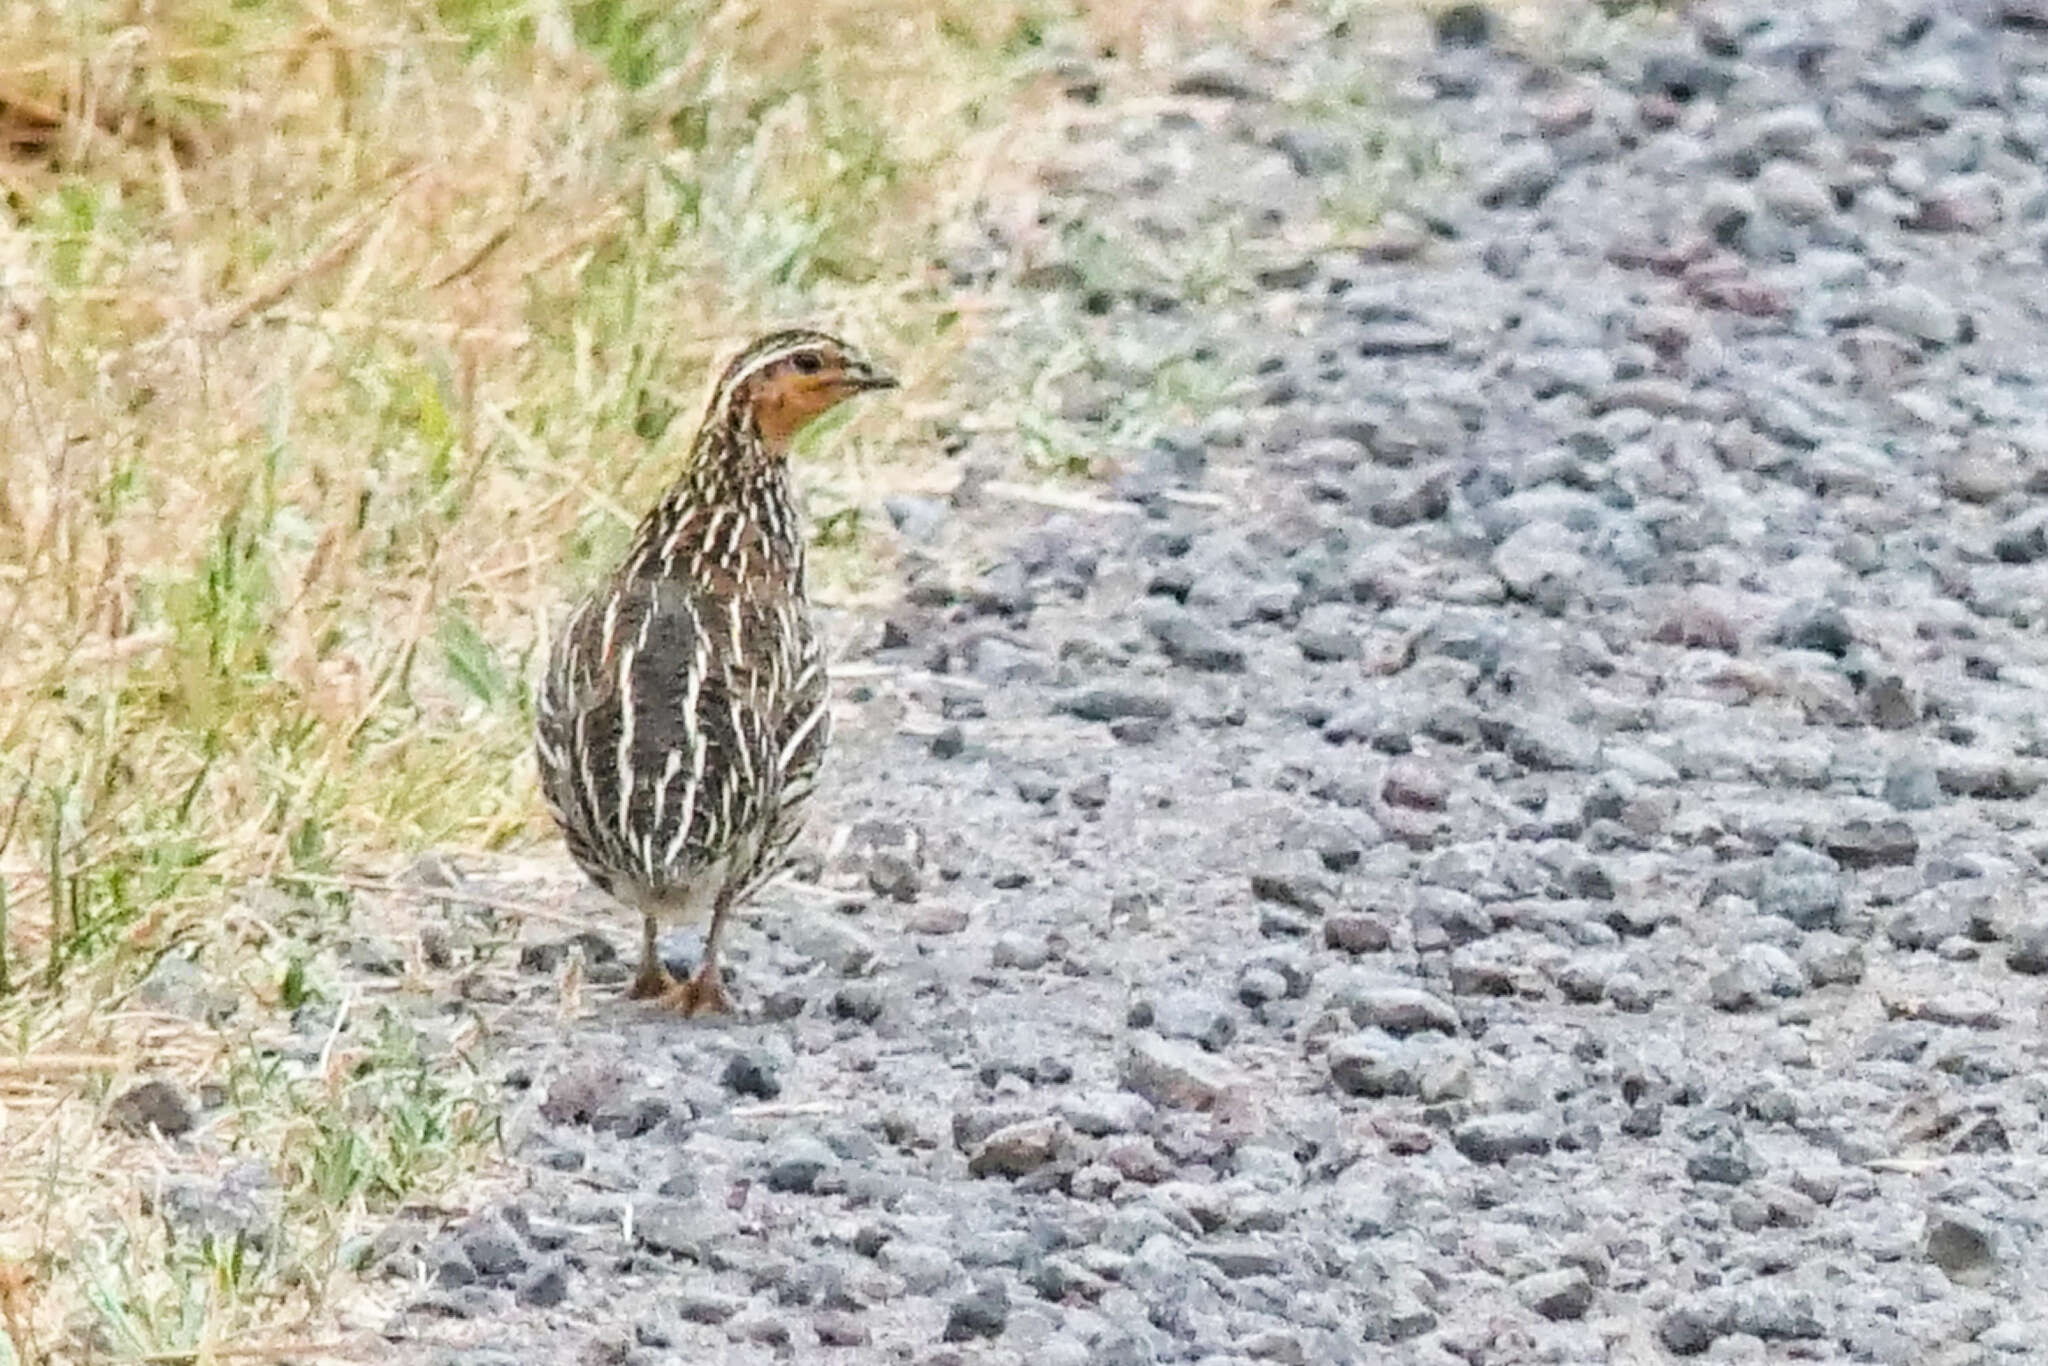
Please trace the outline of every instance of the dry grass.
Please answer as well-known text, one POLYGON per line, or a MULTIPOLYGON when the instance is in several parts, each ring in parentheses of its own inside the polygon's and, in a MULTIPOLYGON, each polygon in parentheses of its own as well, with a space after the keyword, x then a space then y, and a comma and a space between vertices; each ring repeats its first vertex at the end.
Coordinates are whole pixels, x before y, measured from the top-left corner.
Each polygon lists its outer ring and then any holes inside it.
POLYGON ((904 401, 860 415, 807 470, 826 595, 859 595, 879 571, 858 519, 882 488, 931 478, 934 428, 967 392, 952 365, 978 314, 929 264, 975 202, 1025 178, 1051 127, 1033 76, 1050 41, 1117 50, 1131 67, 1262 12, 1261 0, 782 0, 0 0, 0 921, 0 1361, 248 1359, 321 1335, 350 1239, 368 1213, 432 1195, 490 1156, 490 1116, 456 1069, 463 1040, 418 1041, 400 1012, 357 1005, 355 1042, 292 1061, 287 1024, 295 1006, 341 1004, 319 950, 350 913, 346 896, 275 893, 279 880, 387 868, 423 847, 503 848, 545 835, 527 760, 527 686, 545 615, 621 543, 636 512, 671 474, 662 437, 693 419, 704 366, 754 328, 799 319, 840 326, 908 374, 904 401), (149 1183, 167 1174, 222 1174, 241 1162, 264 1174, 272 1236, 172 1239, 149 1183), (223 1089, 204 1134, 174 1144, 110 1134, 106 1103, 141 1074, 223 1089), (134 987, 168 956, 237 1006, 226 1026, 138 1006, 134 987))

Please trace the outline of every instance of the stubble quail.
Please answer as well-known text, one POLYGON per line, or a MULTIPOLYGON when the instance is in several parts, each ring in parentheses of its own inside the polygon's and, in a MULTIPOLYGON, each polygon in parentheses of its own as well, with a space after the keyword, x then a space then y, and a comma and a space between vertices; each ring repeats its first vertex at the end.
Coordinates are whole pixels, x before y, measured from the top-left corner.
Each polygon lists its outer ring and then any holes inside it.
POLYGON ((826 667, 806 602, 804 534, 787 471, 790 443, 807 424, 852 396, 896 384, 847 343, 820 331, 773 332, 749 345, 722 373, 694 439, 688 467, 643 520, 619 566, 575 607, 556 636, 536 698, 536 746, 543 791, 573 859, 598 886, 642 916, 642 962, 629 992, 689 1016, 734 1009, 722 980, 720 952, 733 909, 779 869, 797 832, 830 736, 826 667), (667 972, 655 948, 659 924, 710 916, 697 973, 680 983, 667 972))

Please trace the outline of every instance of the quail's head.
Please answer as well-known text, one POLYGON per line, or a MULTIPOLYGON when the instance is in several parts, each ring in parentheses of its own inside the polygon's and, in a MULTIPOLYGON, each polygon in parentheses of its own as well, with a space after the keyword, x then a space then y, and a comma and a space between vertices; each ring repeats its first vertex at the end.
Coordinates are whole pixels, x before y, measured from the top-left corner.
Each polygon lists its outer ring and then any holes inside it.
POLYGON ((898 381, 866 358, 852 344, 818 331, 786 331, 769 335, 755 342, 729 365, 718 387, 717 405, 749 408, 763 440, 776 449, 784 447, 803 427, 847 399, 864 392, 895 387, 898 381))

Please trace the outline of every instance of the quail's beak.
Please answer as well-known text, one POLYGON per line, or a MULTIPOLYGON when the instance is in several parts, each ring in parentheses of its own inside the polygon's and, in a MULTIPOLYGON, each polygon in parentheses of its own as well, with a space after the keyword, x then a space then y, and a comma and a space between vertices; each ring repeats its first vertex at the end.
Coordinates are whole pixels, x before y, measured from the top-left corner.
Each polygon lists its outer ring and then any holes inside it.
POLYGON ((879 370, 865 361, 857 361, 847 366, 844 375, 846 382, 857 391, 883 390, 898 387, 899 381, 893 376, 879 370))

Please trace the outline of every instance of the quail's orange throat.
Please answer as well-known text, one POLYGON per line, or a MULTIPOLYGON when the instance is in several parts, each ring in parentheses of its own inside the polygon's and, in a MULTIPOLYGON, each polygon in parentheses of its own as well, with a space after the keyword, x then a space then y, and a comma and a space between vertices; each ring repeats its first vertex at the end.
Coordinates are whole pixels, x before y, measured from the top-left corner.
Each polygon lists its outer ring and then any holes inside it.
POLYGON ((895 379, 864 366, 809 373, 795 369, 763 378, 753 400, 754 421, 763 443, 778 454, 786 452, 790 442, 805 426, 847 399, 866 391, 896 387, 895 379))

